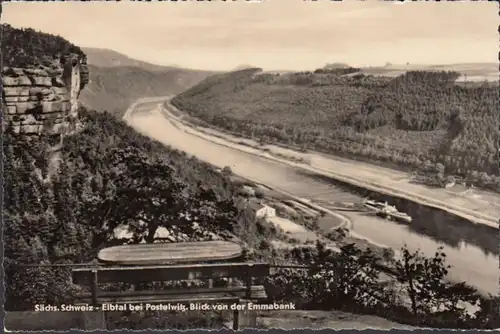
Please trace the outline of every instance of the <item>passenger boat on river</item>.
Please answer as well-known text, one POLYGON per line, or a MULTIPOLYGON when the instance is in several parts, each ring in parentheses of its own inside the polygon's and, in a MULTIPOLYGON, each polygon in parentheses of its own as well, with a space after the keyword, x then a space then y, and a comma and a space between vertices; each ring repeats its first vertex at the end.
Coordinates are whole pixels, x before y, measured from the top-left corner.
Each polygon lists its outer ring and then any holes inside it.
POLYGON ((395 206, 388 205, 388 202, 379 202, 368 199, 364 201, 363 206, 373 212, 378 216, 390 220, 394 220, 406 223, 411 223, 412 217, 404 213, 398 211, 395 206))

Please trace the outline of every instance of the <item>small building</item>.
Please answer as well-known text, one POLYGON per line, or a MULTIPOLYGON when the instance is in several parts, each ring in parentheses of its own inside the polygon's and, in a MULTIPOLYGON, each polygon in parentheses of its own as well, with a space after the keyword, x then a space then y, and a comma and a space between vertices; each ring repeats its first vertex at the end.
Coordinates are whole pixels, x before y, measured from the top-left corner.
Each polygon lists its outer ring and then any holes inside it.
POLYGON ((267 218, 276 216, 276 210, 260 202, 252 201, 248 202, 248 207, 251 211, 254 216, 254 219, 267 218))

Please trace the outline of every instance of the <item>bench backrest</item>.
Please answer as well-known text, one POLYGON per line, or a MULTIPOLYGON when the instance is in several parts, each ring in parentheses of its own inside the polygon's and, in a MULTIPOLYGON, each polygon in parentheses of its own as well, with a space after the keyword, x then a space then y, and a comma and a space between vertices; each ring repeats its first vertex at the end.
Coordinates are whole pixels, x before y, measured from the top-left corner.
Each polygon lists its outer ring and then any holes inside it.
POLYGON ((99 283, 126 283, 135 284, 144 282, 189 280, 223 278, 241 278, 247 280, 253 277, 264 277, 269 276, 270 272, 269 264, 263 263, 225 263, 223 264, 205 264, 183 265, 144 266, 136 267, 114 267, 82 268, 74 269, 72 273, 72 279, 74 284, 86 286, 93 286, 99 283))

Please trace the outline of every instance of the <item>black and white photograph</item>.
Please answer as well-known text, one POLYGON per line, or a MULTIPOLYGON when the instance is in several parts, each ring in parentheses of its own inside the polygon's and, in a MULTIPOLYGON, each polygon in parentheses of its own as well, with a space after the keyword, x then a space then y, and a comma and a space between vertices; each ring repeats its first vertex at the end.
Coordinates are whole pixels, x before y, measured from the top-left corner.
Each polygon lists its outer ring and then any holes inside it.
POLYGON ((500 329, 500 263, 499 259, 500 181, 499 5, 492 1, 432 1, 222 0, 218 1, 120 1, 2 2, 1 7, 3 210, 4 330, 11 331, 221 330, 316 329, 359 330, 500 329))

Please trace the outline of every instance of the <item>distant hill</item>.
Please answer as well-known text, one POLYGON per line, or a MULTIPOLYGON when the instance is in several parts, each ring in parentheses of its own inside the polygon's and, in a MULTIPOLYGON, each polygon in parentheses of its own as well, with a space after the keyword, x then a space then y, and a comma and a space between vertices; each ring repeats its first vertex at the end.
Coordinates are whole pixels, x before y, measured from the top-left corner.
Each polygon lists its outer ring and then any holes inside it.
POLYGON ((449 175, 466 177, 482 186, 500 190, 497 159, 499 129, 498 114, 499 107, 498 92, 498 82, 457 84, 463 73, 476 76, 488 74, 493 69, 487 64, 463 64, 459 65, 425 67, 434 71, 413 70, 406 72, 392 64, 383 68, 361 69, 346 67, 294 73, 277 73, 263 72, 257 68, 226 73, 208 78, 199 84, 174 98, 172 102, 179 108, 221 129, 268 142, 277 142, 303 149, 310 149, 410 170, 440 170, 449 175), (456 68, 458 72, 446 70, 456 68), (388 76, 389 70, 395 76, 388 76))
POLYGON ((459 81, 467 80, 468 81, 499 81, 498 63, 460 63, 458 64, 435 65, 413 64, 406 65, 400 64, 387 64, 386 66, 374 67, 366 67, 362 69, 362 72, 366 74, 382 76, 395 77, 403 74, 408 71, 452 71, 459 72, 461 75, 458 80, 459 81))
POLYGON ((120 67, 124 66, 129 67, 138 67, 150 71, 164 71, 168 70, 179 69, 178 67, 172 66, 165 66, 153 64, 139 60, 133 59, 125 55, 110 49, 93 48, 83 47, 82 49, 87 56, 88 63, 95 66, 102 67, 120 67))
POLYGON ((346 68, 351 67, 347 64, 345 63, 341 63, 337 62, 335 63, 329 63, 327 64, 322 68, 327 69, 344 68, 346 68))
POLYGON ((217 72, 204 71, 157 65, 133 59, 115 51, 106 49, 82 48, 86 54, 90 75, 89 85, 82 91, 80 100, 85 105, 98 110, 106 110, 114 114, 122 115, 130 104, 138 98, 160 96, 175 95, 195 85, 207 77, 217 72))
POLYGON ((251 68, 255 68, 256 67, 251 65, 245 64, 241 64, 243 65, 239 65, 235 67, 232 71, 236 71, 243 70, 251 68))
MULTIPOLYGON (((393 64, 388 62, 383 66, 373 66, 360 68, 361 73, 368 75, 391 77, 396 77, 410 71, 454 71, 462 74, 456 81, 499 81, 499 76, 498 63, 464 63, 437 65, 421 64, 393 64)), ((346 63, 338 62, 326 64, 321 70, 341 69, 352 68, 351 66, 346 63)))

